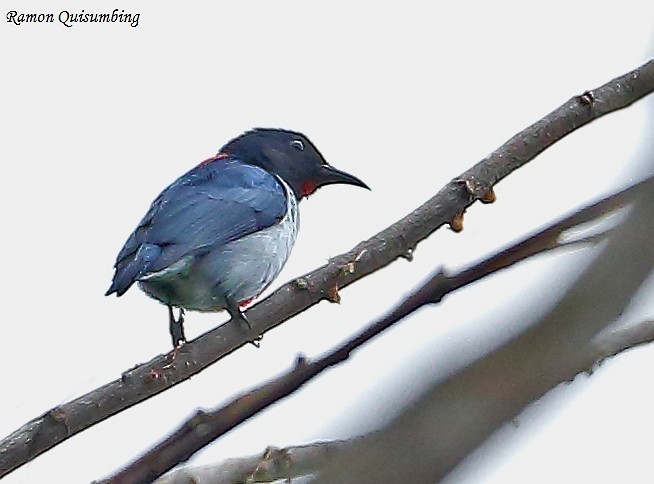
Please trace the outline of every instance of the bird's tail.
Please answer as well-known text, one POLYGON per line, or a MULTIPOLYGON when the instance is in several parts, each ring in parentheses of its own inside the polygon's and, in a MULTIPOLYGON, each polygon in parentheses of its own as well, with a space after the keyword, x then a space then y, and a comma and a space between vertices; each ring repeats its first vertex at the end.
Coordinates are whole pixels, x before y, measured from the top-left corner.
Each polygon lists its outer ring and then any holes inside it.
POLYGON ((155 244, 142 244, 136 252, 117 262, 115 266, 116 270, 110 287, 105 294, 107 296, 116 293, 119 297, 126 292, 135 282, 148 273, 153 261, 157 259, 162 251, 161 247, 155 244))

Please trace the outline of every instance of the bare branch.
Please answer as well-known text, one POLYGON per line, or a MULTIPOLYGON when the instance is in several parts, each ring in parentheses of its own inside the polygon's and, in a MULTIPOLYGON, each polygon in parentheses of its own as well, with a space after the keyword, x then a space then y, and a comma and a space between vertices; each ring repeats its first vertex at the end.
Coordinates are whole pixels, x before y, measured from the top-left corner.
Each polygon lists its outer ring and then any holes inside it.
MULTIPOLYGON (((419 242, 445 223, 457 230, 461 228, 462 213, 476 200, 488 203, 494 200, 493 185, 531 160, 541 152, 576 129, 606 114, 626 107, 654 90, 654 60, 594 90, 572 98, 554 111, 512 138, 501 147, 441 189, 434 197, 399 221, 348 252, 334 258, 326 265, 284 286, 248 311, 248 319, 260 335, 324 299, 333 300, 338 297, 338 290, 412 252, 419 242)), ((159 356, 124 373, 120 378, 67 403, 63 404, 28 422, 0 442, 0 478, 68 438, 113 415, 182 382, 249 341, 250 335, 243 332, 238 325, 225 324, 205 334, 186 345, 172 358, 170 354, 159 356)))
POLYGON ((299 357, 294 369, 276 379, 237 398, 225 406, 211 411, 200 410, 171 435, 124 469, 109 478, 106 482, 150 482, 180 463, 186 461, 196 452, 217 438, 273 403, 289 395, 324 370, 346 360, 353 351, 424 305, 438 302, 447 294, 532 256, 557 247, 568 247, 568 243, 559 245, 557 240, 562 233, 576 224, 588 222, 610 211, 622 206, 635 196, 654 187, 654 177, 579 210, 573 214, 560 220, 506 249, 464 270, 449 276, 440 270, 386 315, 368 327, 359 334, 314 362, 299 357))

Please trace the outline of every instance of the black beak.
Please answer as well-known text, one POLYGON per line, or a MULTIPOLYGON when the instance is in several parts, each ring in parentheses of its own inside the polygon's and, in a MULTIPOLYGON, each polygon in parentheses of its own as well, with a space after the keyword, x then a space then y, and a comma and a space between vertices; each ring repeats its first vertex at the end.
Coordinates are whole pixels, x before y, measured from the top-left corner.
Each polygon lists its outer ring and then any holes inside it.
POLYGON ((320 186, 331 184, 348 184, 358 186, 370 190, 370 188, 360 179, 348 173, 337 169, 330 165, 322 165, 320 171, 320 186))

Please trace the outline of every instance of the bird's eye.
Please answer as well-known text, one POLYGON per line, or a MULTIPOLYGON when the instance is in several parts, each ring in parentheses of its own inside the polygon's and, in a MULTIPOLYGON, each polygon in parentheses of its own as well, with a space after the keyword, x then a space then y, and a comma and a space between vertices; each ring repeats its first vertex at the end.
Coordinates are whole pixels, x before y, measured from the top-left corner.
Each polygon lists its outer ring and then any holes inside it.
POLYGON ((295 148, 301 151, 304 151, 304 144, 301 140, 297 139, 290 141, 290 145, 295 148))

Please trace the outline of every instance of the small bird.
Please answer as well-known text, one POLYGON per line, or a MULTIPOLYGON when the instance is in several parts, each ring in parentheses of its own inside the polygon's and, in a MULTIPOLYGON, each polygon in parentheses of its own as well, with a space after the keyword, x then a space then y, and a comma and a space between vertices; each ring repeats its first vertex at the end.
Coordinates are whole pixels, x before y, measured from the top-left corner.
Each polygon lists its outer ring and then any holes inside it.
POLYGON ((106 293, 122 296, 136 281, 143 292, 168 306, 169 328, 174 348, 186 342, 184 331, 184 310, 203 311, 227 310, 233 319, 238 319, 250 326, 241 310, 262 292, 277 277, 287 260, 296 239, 299 226, 298 201, 312 194, 319 187, 331 184, 348 184, 370 189, 363 181, 328 164, 316 147, 304 134, 290 130, 257 128, 246 132, 230 141, 214 156, 202 162, 175 181, 161 192, 130 236, 117 256, 112 284, 106 293), (179 318, 174 318, 173 307, 179 308, 179 318))

